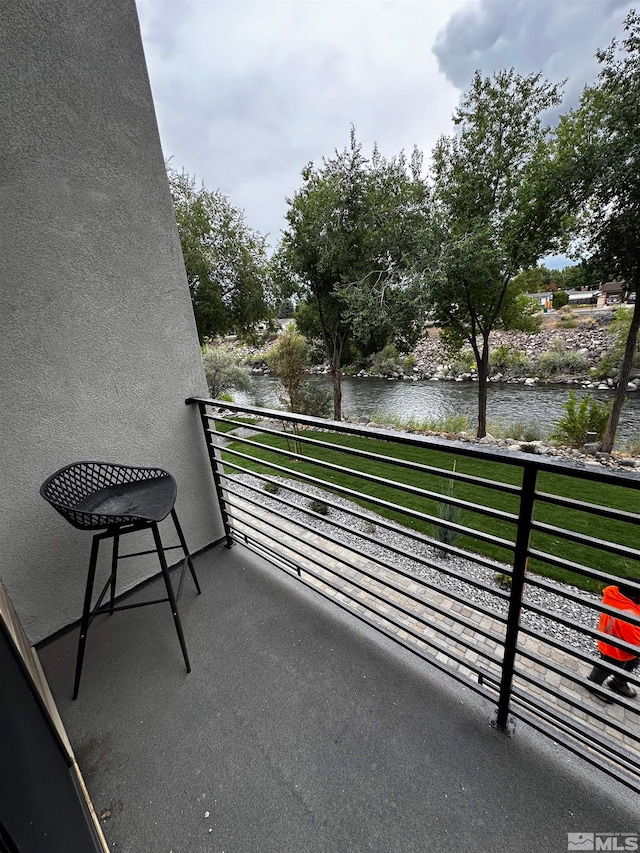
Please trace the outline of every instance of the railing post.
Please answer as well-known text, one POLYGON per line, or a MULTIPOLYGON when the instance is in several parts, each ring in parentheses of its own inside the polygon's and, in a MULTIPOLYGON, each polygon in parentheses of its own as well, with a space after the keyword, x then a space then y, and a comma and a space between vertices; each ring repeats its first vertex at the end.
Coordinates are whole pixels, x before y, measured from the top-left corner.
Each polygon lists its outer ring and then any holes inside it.
POLYGON ((527 558, 533 513, 538 468, 531 464, 526 464, 524 468, 514 555, 511 589, 507 619, 500 691, 497 710, 491 724, 508 735, 512 734, 515 727, 509 712, 514 667, 527 562, 527 558))
POLYGON ((220 452, 208 432, 209 424, 206 412, 206 404, 202 402, 198 402, 199 411, 208 452, 212 474, 216 492, 218 498, 225 535, 227 548, 231 548, 233 544, 233 540, 230 522, 226 507, 226 501, 220 475, 219 466, 221 465, 220 452))

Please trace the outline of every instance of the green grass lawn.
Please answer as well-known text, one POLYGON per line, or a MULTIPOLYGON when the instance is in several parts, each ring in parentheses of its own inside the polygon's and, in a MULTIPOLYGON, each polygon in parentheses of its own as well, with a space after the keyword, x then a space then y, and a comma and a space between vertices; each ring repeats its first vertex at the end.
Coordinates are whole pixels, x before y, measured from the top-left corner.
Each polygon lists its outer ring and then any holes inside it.
MULTIPOLYGON (((223 452, 223 460, 249 471, 295 478, 302 474, 316 477, 328 491, 340 486, 360 492, 357 503, 409 528, 430 536, 436 535, 438 525, 431 521, 407 516, 403 509, 436 517, 442 503, 438 498, 402 491, 402 485, 441 495, 452 481, 446 475, 454 466, 457 473, 519 487, 523 471, 517 466, 447 453, 421 446, 399 445, 389 441, 339 434, 305 431, 300 435, 318 440, 319 446, 297 443, 293 435, 257 435, 246 442, 234 442, 223 452), (382 460, 356 457, 345 452, 349 448, 390 457, 401 462, 415 463, 440 469, 444 476, 417 470, 382 460), (321 468, 327 462, 385 480, 381 482, 364 481, 355 474, 321 468), (374 498, 398 505, 401 509, 381 507, 366 498, 374 498), (270 470, 264 462, 276 463, 287 470, 283 473, 270 470), (248 461, 234 457, 229 451, 237 450, 251 457, 248 461), (296 456, 291 459, 281 454, 287 450, 296 456)), ((640 525, 607 519, 592 513, 537 502, 534 516, 536 520, 610 542, 640 549, 640 525)), ((587 503, 597 504, 640 514, 640 491, 588 481, 564 475, 540 473, 537 490, 587 503)), ((531 538, 531 547, 594 569, 621 575, 640 575, 638 561, 609 554, 588 544, 571 542, 561 537, 534 531, 531 538)), ((517 528, 513 521, 488 517, 476 510, 464 508, 459 522, 470 530, 455 543, 460 547, 511 564, 513 551, 495 543, 482 541, 473 535, 476 530, 514 542, 517 528)), ((456 482, 453 486, 453 496, 476 505, 517 515, 519 503, 518 495, 496 491, 480 482, 456 482)), ((529 570, 594 591, 599 591, 602 584, 573 572, 539 561, 530 560, 529 570)))
MULTIPOLYGON (((223 421, 216 421, 216 431, 220 433, 227 433, 239 428, 237 423, 230 423, 223 421)), ((257 418, 243 417, 234 417, 234 421, 240 422, 244 426, 252 426, 258 423, 257 418)))

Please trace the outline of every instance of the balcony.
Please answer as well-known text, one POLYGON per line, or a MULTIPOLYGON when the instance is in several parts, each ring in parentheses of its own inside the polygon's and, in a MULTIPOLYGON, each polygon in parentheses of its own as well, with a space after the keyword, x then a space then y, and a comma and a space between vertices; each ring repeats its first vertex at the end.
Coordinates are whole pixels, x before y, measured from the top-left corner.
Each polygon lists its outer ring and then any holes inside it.
MULTIPOLYGON (((603 703, 584 689, 597 639, 598 597, 526 570, 529 559, 600 581, 615 579, 600 568, 606 559, 637 561, 638 549, 619 542, 621 529, 638 525, 634 508, 640 481, 636 476, 565 466, 527 454, 511 454, 333 423, 331 439, 314 419, 286 415, 296 433, 283 433, 280 413, 250 410, 222 414, 207 401, 198 402, 231 549, 221 542, 196 557, 202 596, 185 583, 180 607, 193 670, 186 675, 167 607, 156 607, 98 618, 90 630, 79 700, 71 701, 77 634, 69 631, 39 649, 40 656, 110 848, 128 851, 250 851, 565 850, 568 833, 637 832, 639 715, 637 699, 603 703), (419 459, 435 449, 447 459, 480 458, 514 473, 502 479, 475 481, 474 475, 419 459), (580 513, 607 518, 612 539, 605 541, 583 533, 580 513), (314 444, 356 434, 368 444, 340 448, 340 465, 314 444), (508 590, 492 581, 498 564, 484 546, 511 553, 508 590), (411 485, 393 452, 399 445, 413 447, 418 455, 409 465, 422 485, 411 485), (322 487, 327 501, 349 498, 341 514, 312 508, 307 498, 322 487), (379 497, 379 463, 397 471, 395 499, 379 497), (488 498, 481 507, 460 496, 469 487, 493 490, 505 499, 499 509, 488 498), (556 527, 538 507, 569 507, 574 527, 556 527), (571 478, 576 499, 551 493, 549 476, 571 478), (597 484, 602 503, 578 505, 579 483, 597 484), (431 512, 433 498, 465 510, 462 521, 431 512), (588 565, 564 557, 560 542, 587 548, 588 565), (462 534, 458 544, 424 531, 422 522, 462 534), (594 617, 582 625, 562 604, 584 606, 594 617), (424 499, 424 511, 408 508, 400 493, 424 499), (531 589, 557 595, 557 607, 529 595, 531 589), (624 510, 611 505, 611 490, 629 497, 624 510), (434 489, 432 477, 456 484, 454 492, 434 489), (482 573, 471 576, 460 568, 471 561, 482 573), (482 517, 497 521, 499 532, 481 523, 482 517), (287 488, 263 487, 276 479, 287 488), (593 646, 572 642, 577 634, 593 646), (407 551, 416 565, 406 569, 407 551)), ((154 597, 155 580, 128 597, 133 601, 154 597)))

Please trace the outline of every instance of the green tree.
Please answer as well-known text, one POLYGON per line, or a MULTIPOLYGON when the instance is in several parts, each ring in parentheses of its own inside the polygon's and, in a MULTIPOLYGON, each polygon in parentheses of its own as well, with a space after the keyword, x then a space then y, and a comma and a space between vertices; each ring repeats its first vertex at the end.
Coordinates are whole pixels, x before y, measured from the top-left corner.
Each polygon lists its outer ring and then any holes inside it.
MULTIPOLYGON (((498 326, 518 328, 522 320, 531 323, 531 313, 514 311, 523 285, 512 280, 523 269, 533 268, 539 257, 560 248, 565 225, 562 201, 554 191, 548 130, 541 121, 541 114, 560 102, 560 89, 535 74, 524 77, 509 69, 484 80, 478 71, 453 118, 458 133, 439 139, 433 154, 433 177, 438 225, 438 255, 435 263, 429 259, 433 246, 427 246, 426 282, 433 309, 433 320, 459 348, 468 342, 475 356, 478 376, 478 437, 486 435, 486 409, 490 332, 498 326)), ((520 298, 521 306, 530 310, 531 306, 520 298)))
POLYGON ((558 310, 569 303, 569 297, 566 291, 561 290, 553 293, 552 302, 552 306, 554 310, 558 310))
POLYGON ((543 265, 539 265, 532 268, 524 270, 517 275, 514 280, 527 293, 534 293, 550 291, 554 292, 563 287, 564 283, 564 277, 563 272, 554 269, 550 270, 543 265))
POLYGON ((169 168, 168 175, 187 276, 200 342, 208 338, 234 331, 246 331, 258 321, 266 318, 271 313, 265 299, 269 284, 265 239, 246 225, 242 212, 233 207, 227 198, 221 192, 195 188, 195 179, 189 175, 169 168))
POLYGON ((586 260, 583 260, 578 264, 566 267, 563 271, 564 283, 564 287, 568 290, 579 290, 585 288, 591 290, 597 289, 600 281, 597 270, 592 263, 586 260))
POLYGON ((311 163, 302 171, 303 185, 289 202, 288 226, 283 236, 280 252, 287 260, 291 286, 296 287, 301 301, 295 316, 298 327, 311 337, 317 331, 329 361, 334 391, 334 416, 338 421, 342 415, 341 368, 349 340, 357 340, 365 347, 381 348, 390 339, 399 339, 406 345, 416 341, 422 329, 418 287, 408 272, 428 216, 428 193, 420 175, 422 159, 416 150, 409 163, 403 154, 386 161, 375 147, 371 159, 364 157, 352 127, 350 146, 317 168, 311 163))
MULTIPOLYGON (((625 19, 626 38, 620 42, 614 39, 609 47, 596 53, 601 69, 596 83, 584 89, 578 108, 562 118, 557 133, 559 150, 563 156, 565 184, 570 180, 574 203, 581 208, 584 250, 593 266, 613 278, 624 280, 636 295, 640 290, 640 15, 632 10, 625 19)), ((637 297, 621 362, 617 387, 602 444, 604 451, 611 452, 626 392, 640 327, 640 301, 637 297)))
POLYGON ((212 397, 217 398, 223 393, 234 390, 249 391, 251 386, 251 379, 249 371, 241 362, 236 353, 227 347, 219 347, 203 346, 202 351, 202 357, 206 380, 212 397))
POLYGON ((281 385, 281 391, 278 395, 281 402, 292 412, 301 412, 302 392, 302 386, 308 381, 308 346, 305 337, 289 326, 284 333, 271 347, 266 356, 267 363, 271 371, 278 379, 281 385))
POLYGON ((330 409, 329 395, 314 383, 308 372, 309 358, 309 346, 304 336, 290 326, 285 331, 272 346, 267 353, 266 360, 272 372, 279 380, 281 389, 278 393, 279 400, 289 411, 321 417, 327 417, 330 409))

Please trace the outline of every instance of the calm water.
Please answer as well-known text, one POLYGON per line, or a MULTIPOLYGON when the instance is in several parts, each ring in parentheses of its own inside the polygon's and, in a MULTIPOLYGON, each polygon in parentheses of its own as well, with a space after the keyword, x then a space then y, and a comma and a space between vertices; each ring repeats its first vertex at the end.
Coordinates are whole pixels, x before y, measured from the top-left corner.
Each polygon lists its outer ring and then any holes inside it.
MULTIPOLYGON (((372 378, 343 377, 343 415, 345 420, 368 420, 375 414, 386 413, 405 420, 439 419, 450 414, 465 414, 469 416, 472 431, 477 419, 477 384, 468 382, 396 381, 372 378)), ((558 385, 550 386, 529 386, 495 383, 488 386, 487 418, 489 422, 506 424, 518 421, 538 424, 542 437, 546 437, 564 411, 562 406, 566 401, 572 387, 579 399, 587 392, 599 400, 606 401, 612 399, 612 393, 593 390, 589 392, 575 386, 558 385)), ((247 394, 235 394, 238 403, 256 403, 269 408, 280 407, 276 394, 277 382, 273 377, 256 374, 252 377, 253 389, 247 394)), ((622 415, 618 432, 618 441, 625 442, 640 437, 640 391, 628 396, 622 415)), ((331 389, 330 376, 318 376, 313 379, 331 389)))

